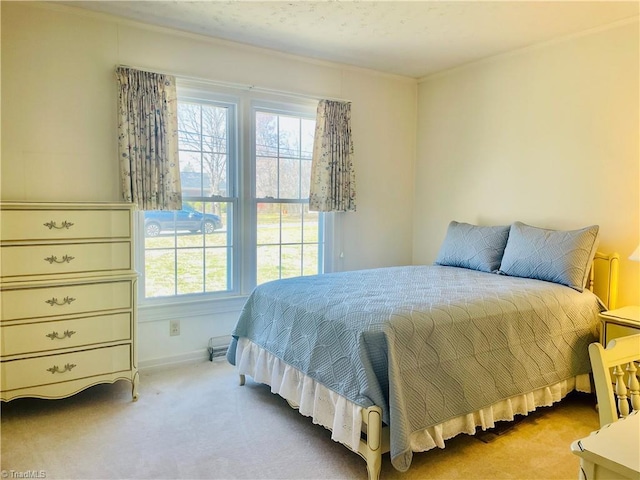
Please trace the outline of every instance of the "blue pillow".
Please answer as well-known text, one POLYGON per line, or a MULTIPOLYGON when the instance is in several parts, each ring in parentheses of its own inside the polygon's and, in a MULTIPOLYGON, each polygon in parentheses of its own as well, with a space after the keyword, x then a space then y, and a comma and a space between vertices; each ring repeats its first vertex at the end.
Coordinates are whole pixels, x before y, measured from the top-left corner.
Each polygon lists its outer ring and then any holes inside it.
POLYGON ((589 272, 598 244, 599 225, 594 225, 577 230, 565 231, 544 229, 531 226, 516 221, 511 227, 507 243, 500 267, 499 273, 512 276, 523 277, 547 281, 562 284, 582 292, 585 286, 589 272))
POLYGON ((435 262, 436 265, 451 266, 465 268, 487 272, 495 272, 499 269, 509 232, 510 226, 479 226, 453 221, 449 224, 445 238, 435 262))

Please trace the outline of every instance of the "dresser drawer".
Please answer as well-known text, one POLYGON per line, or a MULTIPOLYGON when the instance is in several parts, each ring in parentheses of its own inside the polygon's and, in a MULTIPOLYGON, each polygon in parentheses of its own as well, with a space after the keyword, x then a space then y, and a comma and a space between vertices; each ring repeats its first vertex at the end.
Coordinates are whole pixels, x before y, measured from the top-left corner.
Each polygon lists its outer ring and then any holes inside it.
POLYGON ((34 353, 58 349, 93 345, 101 343, 130 340, 132 335, 131 313, 126 313, 115 314, 56 321, 6 326, 1 327, 2 348, 1 353, 3 357, 14 355, 34 353))
POLYGON ((9 280, 13 277, 24 276, 81 273, 98 273, 115 270, 129 270, 133 268, 131 256, 131 244, 127 242, 115 242, 111 243, 101 243, 38 245, 6 246, 2 248, 1 271, 2 278, 9 280))
POLYGON ((32 319, 84 313, 123 309, 132 307, 132 281, 111 282, 84 284, 76 284, 57 286, 6 290, 2 292, 2 321, 25 319, 32 319))
POLYGON ((3 391, 34 386, 44 385, 122 371, 127 371, 131 369, 131 346, 127 344, 110 347, 100 348, 58 355, 49 355, 33 358, 11 361, 1 362, 1 387, 3 391))
POLYGON ((126 238, 131 236, 131 211, 127 209, 102 210, 98 209, 93 210, 79 209, 75 210, 71 209, 35 209, 31 210, 23 209, 3 209, 1 217, 0 232, 2 242, 12 241, 86 239, 112 237, 126 238))

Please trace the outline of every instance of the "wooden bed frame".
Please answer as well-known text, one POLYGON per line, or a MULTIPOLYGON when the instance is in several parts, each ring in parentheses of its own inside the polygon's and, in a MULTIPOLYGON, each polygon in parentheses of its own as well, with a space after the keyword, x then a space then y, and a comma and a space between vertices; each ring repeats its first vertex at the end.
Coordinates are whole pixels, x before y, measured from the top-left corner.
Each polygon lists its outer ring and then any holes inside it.
MULTIPOLYGON (((354 452, 358 454, 366 461, 369 480, 379 480, 382 463, 382 455, 390 451, 390 428, 382 424, 382 409, 377 406, 372 406, 362 410, 362 433, 358 450, 354 452)), ((607 255, 597 251, 594 259, 587 283, 587 288, 599 297, 607 309, 614 309, 616 305, 618 289, 618 279, 619 257, 617 253, 607 255)), ((245 375, 240 373, 240 385, 245 385, 245 375)))
POLYGON ((608 310, 612 310, 616 308, 618 291, 618 281, 619 255, 615 253, 607 255, 599 252, 597 252, 594 258, 588 281, 587 287, 602 300, 608 310))

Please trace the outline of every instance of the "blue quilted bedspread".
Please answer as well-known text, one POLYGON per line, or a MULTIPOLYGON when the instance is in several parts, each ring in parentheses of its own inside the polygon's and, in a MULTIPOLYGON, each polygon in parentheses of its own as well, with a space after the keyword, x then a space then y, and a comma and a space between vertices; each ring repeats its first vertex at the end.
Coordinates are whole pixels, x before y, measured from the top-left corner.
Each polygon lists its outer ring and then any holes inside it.
POLYGON ((256 288, 246 303, 234 331, 227 358, 234 365, 237 338, 245 337, 322 384, 362 407, 377 405, 383 409, 383 421, 390 426, 392 465, 403 472, 410 466, 412 455, 409 439, 411 433, 487 406, 501 400, 541 388, 589 371, 588 344, 596 340, 597 313, 602 310, 599 300, 590 291, 580 292, 559 284, 442 266, 407 266, 328 274, 281 280, 264 284, 256 288))

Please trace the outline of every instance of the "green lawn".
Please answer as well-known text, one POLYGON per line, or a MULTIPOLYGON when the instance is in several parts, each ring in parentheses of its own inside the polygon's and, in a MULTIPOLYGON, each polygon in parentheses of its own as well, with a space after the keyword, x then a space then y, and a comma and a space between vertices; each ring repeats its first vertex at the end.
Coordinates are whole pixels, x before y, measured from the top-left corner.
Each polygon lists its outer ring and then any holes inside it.
MULTIPOLYGON (((227 290, 227 272, 233 249, 226 231, 222 230, 211 234, 179 232, 175 234, 163 234, 157 237, 146 237, 145 242, 146 251, 145 262, 145 297, 155 297, 182 294, 222 291, 227 290)), ((317 216, 305 214, 305 224, 301 230, 301 215, 282 215, 282 228, 280 228, 278 215, 270 214, 260 214, 258 219, 257 280, 259 284, 270 280, 317 273, 318 255, 318 229, 317 216), (304 230, 304 243, 302 243, 302 230, 304 230)))

